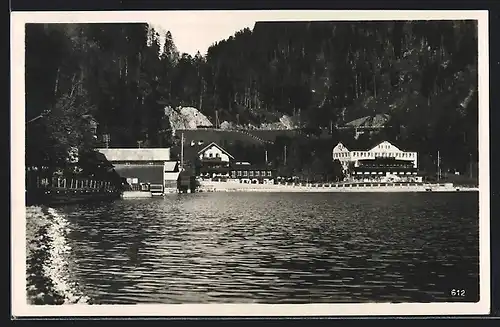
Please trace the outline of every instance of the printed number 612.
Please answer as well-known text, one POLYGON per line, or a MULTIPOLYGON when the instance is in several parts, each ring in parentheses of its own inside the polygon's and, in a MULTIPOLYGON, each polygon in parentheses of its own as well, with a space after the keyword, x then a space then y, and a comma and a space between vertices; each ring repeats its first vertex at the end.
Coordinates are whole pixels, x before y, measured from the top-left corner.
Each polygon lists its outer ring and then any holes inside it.
POLYGON ((452 295, 450 296, 455 296, 464 297, 466 293, 466 291, 462 289, 452 289, 450 293, 452 295))

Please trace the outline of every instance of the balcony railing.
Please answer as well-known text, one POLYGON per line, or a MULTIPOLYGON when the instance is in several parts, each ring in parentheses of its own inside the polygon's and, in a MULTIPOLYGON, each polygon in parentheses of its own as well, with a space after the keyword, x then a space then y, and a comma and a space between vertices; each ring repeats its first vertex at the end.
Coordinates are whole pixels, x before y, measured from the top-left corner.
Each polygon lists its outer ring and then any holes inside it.
POLYGON ((201 162, 222 162, 222 158, 220 157, 202 157, 201 162))

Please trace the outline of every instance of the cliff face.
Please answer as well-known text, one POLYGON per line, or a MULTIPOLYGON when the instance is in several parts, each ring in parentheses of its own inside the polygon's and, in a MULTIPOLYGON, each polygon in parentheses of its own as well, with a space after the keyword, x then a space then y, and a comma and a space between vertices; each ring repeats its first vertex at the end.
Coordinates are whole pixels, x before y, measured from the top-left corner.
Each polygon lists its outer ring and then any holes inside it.
MULTIPOLYGON (((187 107, 173 108, 169 106, 165 108, 165 115, 167 116, 170 123, 170 129, 173 131, 182 129, 183 130, 197 129, 201 127, 215 127, 208 117, 207 117, 197 109, 193 107, 187 107)), ((296 127, 292 119, 288 115, 283 115, 278 122, 269 123, 264 122, 259 125, 248 124, 244 125, 239 125, 233 122, 223 121, 218 127, 223 130, 244 129, 255 129, 278 130, 284 130, 293 129, 296 127)))
POLYGON ((168 117, 172 130, 183 129, 196 129, 200 126, 208 127, 212 127, 213 125, 207 117, 195 108, 191 107, 183 107, 175 109, 171 107, 165 107, 165 115, 168 117))

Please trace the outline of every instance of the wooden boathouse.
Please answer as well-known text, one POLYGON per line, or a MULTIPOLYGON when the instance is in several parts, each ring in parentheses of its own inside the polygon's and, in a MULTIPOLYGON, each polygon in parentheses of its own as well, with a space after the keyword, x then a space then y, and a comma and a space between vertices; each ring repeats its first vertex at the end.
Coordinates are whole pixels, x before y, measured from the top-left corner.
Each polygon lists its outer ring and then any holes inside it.
POLYGON ((175 192, 177 189, 177 182, 179 175, 179 162, 171 160, 170 148, 104 148, 98 149, 114 167, 115 171, 126 181, 126 186, 125 191, 140 192, 149 193, 155 195, 162 195, 167 192, 175 192))

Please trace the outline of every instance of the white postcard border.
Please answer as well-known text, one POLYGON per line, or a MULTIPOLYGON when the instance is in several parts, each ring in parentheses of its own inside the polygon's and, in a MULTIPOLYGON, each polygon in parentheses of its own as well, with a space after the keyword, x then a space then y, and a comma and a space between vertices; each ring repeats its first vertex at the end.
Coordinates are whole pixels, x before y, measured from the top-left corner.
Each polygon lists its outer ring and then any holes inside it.
POLYGON ((488 11, 433 11, 429 10, 411 11, 388 10, 380 11, 296 11, 280 10, 276 11, 207 11, 171 12, 153 11, 77 12, 11 12, 11 19, 11 213, 12 315, 18 317, 51 316, 63 317, 106 316, 246 316, 354 316, 392 315, 397 316, 444 315, 476 315, 490 313, 490 205, 489 168, 489 86, 488 11), (458 20, 469 19, 478 20, 478 32, 479 54, 478 58, 479 90, 479 128, 480 244, 480 301, 476 303, 437 303, 419 304, 415 303, 325 304, 276 305, 254 304, 192 304, 170 305, 71 305, 53 306, 49 305, 37 306, 27 304, 26 291, 26 260, 25 191, 24 187, 25 173, 25 101, 24 66, 25 62, 24 45, 25 41, 24 23, 35 23, 147 22, 183 14, 203 20, 210 18, 214 20, 235 19, 251 16, 260 21, 297 21, 330 20, 351 21, 374 20, 458 20))

